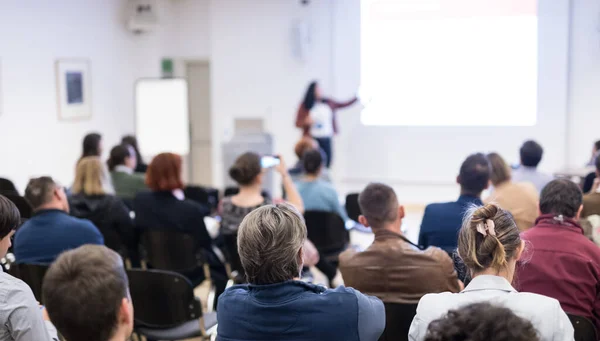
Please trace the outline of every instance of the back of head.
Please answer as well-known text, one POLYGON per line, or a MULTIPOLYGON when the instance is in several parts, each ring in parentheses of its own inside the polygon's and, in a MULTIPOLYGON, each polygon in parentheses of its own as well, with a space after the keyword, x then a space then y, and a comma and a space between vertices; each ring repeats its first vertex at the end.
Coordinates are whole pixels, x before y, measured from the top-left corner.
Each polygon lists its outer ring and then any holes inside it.
POLYGON ((511 179, 511 172, 509 167, 501 156, 497 153, 491 153, 487 155, 491 167, 490 178, 491 181, 494 186, 497 186, 511 179))
POLYGON ((254 210, 246 216, 239 227, 238 236, 238 253, 249 283, 261 285, 279 283, 298 277, 302 266, 302 261, 299 252, 307 236, 307 230, 303 219, 299 212, 292 206, 288 204, 281 204, 277 205, 267 205, 254 210))
POLYGON ((323 158, 320 150, 316 149, 310 149, 305 152, 302 158, 302 161, 304 169, 307 174, 315 175, 319 173, 323 165, 323 158))
POLYGON ((467 158, 462 164, 460 169, 459 176, 460 185, 463 192, 469 193, 475 195, 479 195, 488 186, 490 175, 490 165, 485 155, 481 153, 469 155, 467 158))
POLYGON ((136 158, 139 163, 143 163, 141 154, 138 146, 138 142, 136 137, 132 135, 127 135, 122 138, 121 144, 127 145, 132 147, 134 149, 136 156, 136 158))
POLYGON ((475 303, 456 310, 451 310, 443 317, 430 323, 424 341, 540 341, 537 332, 530 321, 519 317, 509 309, 504 307, 491 305, 490 303, 475 303))
POLYGON ((107 162, 108 168, 111 172, 115 170, 116 166, 125 165, 125 162, 128 157, 131 157, 128 145, 121 144, 116 146, 111 149, 109 158, 107 162))
POLYGON ((154 157, 148 167, 146 174, 146 184, 152 191, 171 191, 177 189, 183 189, 184 185, 181 177, 182 175, 182 159, 179 155, 172 153, 161 153, 154 157))
POLYGON ((72 194, 97 195, 112 194, 112 187, 110 179, 110 176, 106 170, 99 157, 93 156, 89 156, 81 159, 76 168, 75 180, 72 189, 72 194))
POLYGON ((507 266, 509 261, 515 257, 521 245, 520 232, 510 213, 494 204, 486 204, 488 205, 478 207, 474 206, 469 209, 466 214, 458 238, 458 252, 465 264, 472 274, 476 274, 487 269, 492 269, 499 272, 507 266))
POLYGON ((25 198, 29 203, 32 206, 33 210, 38 210, 42 206, 50 203, 53 199, 54 190, 56 189, 57 185, 55 181, 50 177, 45 176, 37 178, 32 178, 29 182, 26 188, 25 193, 25 198))
POLYGON ((128 280, 121 257, 115 252, 103 246, 91 245, 85 245, 76 249, 62 253, 51 266, 45 276, 42 291, 42 296, 52 322, 67 340, 108 341, 116 331, 119 324, 119 314, 124 298, 129 299, 128 280))
POLYGON ((598 140, 594 142, 594 147, 596 151, 600 151, 600 140, 598 140))
POLYGON ((583 196, 580 188, 576 184, 569 180, 565 179, 558 179, 550 182, 544 187, 540 195, 540 212, 543 214, 553 214, 557 216, 561 215, 568 218, 576 218, 583 202, 583 196))
POLYGON ((532 140, 529 140, 524 143, 520 149, 520 157, 522 165, 528 167, 537 167, 541 161, 543 154, 543 149, 541 145, 536 142, 532 140))
POLYGON ((0 195, 0 240, 5 238, 7 236, 20 225, 21 220, 19 211, 15 204, 3 195, 0 195))
POLYGON ((302 158, 304 154, 307 150, 313 149, 318 147, 318 145, 315 140, 310 137, 305 136, 301 138, 301 140, 297 142, 295 146, 294 151, 298 159, 303 159, 302 158))
POLYGON ((93 156, 100 156, 100 142, 102 138, 100 134, 96 133, 89 133, 84 137, 82 145, 82 157, 93 156))
POLYGON ((229 174, 232 179, 237 182, 240 186, 244 186, 251 185, 255 180, 258 175, 262 172, 261 161, 261 157, 257 154, 253 152, 246 152, 238 157, 234 163, 229 170, 229 174))
POLYGON ((384 227, 386 223, 390 223, 396 221, 398 217, 398 211, 399 203, 396 195, 393 189, 385 184, 377 183, 370 183, 360 194, 358 200, 360 209, 363 215, 367 220, 370 226, 375 229, 384 227))

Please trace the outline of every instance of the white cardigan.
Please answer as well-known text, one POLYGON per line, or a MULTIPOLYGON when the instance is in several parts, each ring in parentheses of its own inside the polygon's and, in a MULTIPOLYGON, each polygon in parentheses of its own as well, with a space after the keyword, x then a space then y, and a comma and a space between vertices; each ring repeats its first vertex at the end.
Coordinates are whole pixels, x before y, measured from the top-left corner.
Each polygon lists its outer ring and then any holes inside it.
POLYGON ((515 314, 532 322, 537 331, 541 341, 574 341, 574 329, 568 317, 561 307, 559 302, 553 298, 531 293, 518 293, 504 277, 485 275, 475 277, 463 291, 455 294, 451 293, 430 294, 426 295, 420 300, 415 317, 411 325, 409 333, 409 341, 424 341, 429 324, 433 321, 443 317, 450 310, 454 310, 473 303, 486 302, 503 306, 512 310, 515 314))

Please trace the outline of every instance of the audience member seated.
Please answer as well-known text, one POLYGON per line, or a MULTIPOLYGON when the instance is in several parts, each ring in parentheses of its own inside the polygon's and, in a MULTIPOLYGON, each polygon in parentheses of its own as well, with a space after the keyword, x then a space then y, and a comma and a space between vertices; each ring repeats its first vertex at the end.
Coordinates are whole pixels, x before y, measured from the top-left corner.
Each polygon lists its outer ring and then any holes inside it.
POLYGON ((364 293, 377 296, 386 303, 416 304, 422 296, 428 293, 438 293, 446 291, 457 292, 461 290, 461 285, 457 278, 452 259, 442 249, 432 247, 423 252, 401 234, 401 230, 404 208, 400 206, 396 195, 393 189, 387 185, 374 183, 367 186, 359 196, 359 203, 362 214, 359 218, 359 222, 365 226, 371 227, 375 235, 375 239, 372 245, 363 252, 357 252, 351 249, 347 250, 340 255, 340 268, 346 285, 350 286, 364 293))
POLYGON ((113 147, 110 153, 110 156, 107 162, 115 192, 118 197, 128 200, 133 199, 138 192, 146 189, 144 174, 134 172, 137 165, 135 149, 128 145, 122 144, 113 147))
MULTIPOLYGON (((594 181, 591 189, 583 198, 583 210, 580 217, 584 218, 592 215, 600 215, 600 181, 594 181)), ((596 173, 597 178, 600 178, 600 156, 596 158, 596 165, 595 163, 596 170, 595 175, 596 173)))
POLYGON ((76 248, 85 244, 104 244, 104 240, 102 235, 93 223, 88 220, 69 216, 69 205, 64 187, 60 186, 51 177, 41 177, 30 180, 25 191, 25 198, 31 205, 34 211, 34 216, 23 224, 16 233, 14 241, 14 252, 17 263, 30 263, 47 264, 53 262, 58 255, 64 251, 76 248))
MULTIPOLYGON (((30 288, 26 283, 3 272, 1 267, 0 270, 0 339, 17 341, 48 340, 58 341, 57 331, 48 318, 45 308, 39 306, 30 288)), ((11 239, 21 221, 20 215, 16 206, 4 196, 0 195, 0 258, 5 257, 11 245, 11 239)))
POLYGON ((128 280, 122 261, 118 254, 103 246, 86 245, 62 254, 50 268, 45 276, 42 295, 50 317, 57 327, 59 331, 67 340, 106 341, 128 341, 133 331, 134 313, 129 293, 128 280))
POLYGON ((577 185, 565 179, 551 181, 542 191, 540 201, 540 210, 541 214, 533 228, 525 232, 522 236, 528 243, 528 247, 523 264, 519 266, 516 283, 520 290, 545 295, 557 299, 567 313, 588 318, 594 322, 596 329, 600 331, 600 249, 592 242, 585 237, 582 228, 577 222, 582 208, 582 193, 577 185))
POLYGON ((131 135, 127 135, 122 138, 122 144, 128 145, 132 147, 134 150, 136 155, 136 159, 137 163, 136 162, 135 172, 140 173, 145 173, 147 170, 147 165, 145 164, 138 145, 137 139, 135 136, 131 135))
POLYGON ((537 168, 542 159, 543 153, 543 147, 533 140, 529 140, 524 143, 520 149, 520 166, 513 171, 512 178, 514 182, 528 182, 534 185, 539 194, 545 186, 551 181, 552 181, 554 176, 538 171, 537 168))
POLYGON ((532 227, 538 215, 538 205, 539 197, 536 188, 529 182, 518 183, 511 181, 511 176, 510 169, 501 156, 496 153, 491 153, 487 155, 491 166, 491 172, 490 179, 494 189, 492 193, 488 198, 484 199, 484 203, 496 203, 501 207, 511 213, 521 232, 532 227))
POLYGON ((509 284, 513 281, 516 263, 521 257, 525 244, 519 236, 520 232, 509 212, 493 204, 488 204, 482 207, 473 207, 468 211, 459 233, 458 252, 471 274, 473 279, 460 294, 446 293, 425 295, 419 303, 416 315, 412 323, 409 334, 409 340, 417 341, 426 339, 427 329, 431 322, 445 316, 448 311, 458 309, 471 303, 488 302, 500 305, 512 310, 517 315, 530 321, 538 331, 541 340, 573 340, 574 336, 573 326, 557 300, 545 296, 529 293, 519 293, 509 284))
POLYGON ((120 198, 114 197, 109 174, 98 157, 86 157, 81 159, 76 168, 75 180, 71 190, 72 194, 69 198, 70 213, 73 216, 90 220, 104 236, 105 244, 110 248, 120 253, 125 257, 130 257, 135 264, 139 264, 137 248, 138 242, 131 217, 128 209, 120 198))
MULTIPOLYGON (((230 169, 229 172, 230 177, 238 184, 239 188, 238 194, 228 197, 226 197, 222 200, 220 213, 221 217, 221 234, 236 234, 239 227, 245 216, 256 208, 273 203, 270 199, 262 196, 263 176, 267 170, 261 168, 261 158, 258 154, 251 152, 247 152, 238 157, 230 169)), ((302 199, 290 177, 285 164, 284 160, 280 157, 280 164, 274 168, 282 177, 283 186, 286 193, 288 202, 296 207, 299 211, 303 212, 304 208, 302 199)))
POLYGON ((347 214, 340 204, 338 194, 332 184, 320 178, 321 173, 324 168, 324 164, 321 152, 316 149, 312 149, 305 152, 303 159, 303 164, 305 173, 302 178, 295 182, 304 203, 305 210, 311 210, 324 211, 336 213, 345 221, 349 220, 347 214))
POLYGON ((425 341, 541 341, 536 331, 531 322, 518 316, 508 308, 487 303, 476 303, 454 310, 450 310, 444 317, 434 321, 429 325, 425 341))
POLYGON ((306 239, 307 232, 302 215, 291 205, 283 204, 275 206, 269 205, 258 208, 247 215, 239 228, 238 237, 238 247, 241 260, 249 284, 230 287, 220 296, 218 314, 218 340, 314 340, 377 341, 385 326, 385 311, 382 302, 374 297, 366 296, 355 290, 341 286, 336 289, 328 289, 298 280, 302 266, 303 245, 306 239))
MULTIPOLYGON (((294 152, 298 159, 292 168, 289 169, 289 173, 292 177, 295 180, 303 175, 304 173, 303 156, 305 152, 312 149, 316 149, 320 151, 323 159, 323 164, 326 164, 327 157, 324 151, 320 147, 316 140, 308 136, 303 136, 299 142, 295 145, 294 152)), ((330 181, 327 168, 326 168, 321 171, 321 177, 323 180, 330 181)))
POLYGON ((82 145, 82 154, 78 162, 82 159, 86 157, 91 156, 101 157, 103 152, 102 137, 99 133, 89 133, 84 137, 82 145))
POLYGON ((452 253, 456 249, 457 243, 457 235, 462 223, 464 214, 468 207, 474 204, 481 205, 481 193, 489 186, 490 166, 488 161, 484 154, 478 153, 469 156, 461 165, 457 181, 461 189, 460 196, 456 202, 438 203, 428 205, 425 210, 421 226, 419 237, 419 245, 424 247, 433 246, 438 246, 448 253, 452 253))

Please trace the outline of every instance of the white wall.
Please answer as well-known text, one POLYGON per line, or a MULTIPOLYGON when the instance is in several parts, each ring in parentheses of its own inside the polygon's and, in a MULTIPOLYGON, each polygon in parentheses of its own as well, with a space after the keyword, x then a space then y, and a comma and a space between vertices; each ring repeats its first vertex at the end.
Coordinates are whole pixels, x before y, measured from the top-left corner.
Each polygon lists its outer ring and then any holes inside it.
POLYGON ((97 0, 93 1, 63 0, 46 1, 20 0, 0 2, 0 70, 2 112, 0 116, 0 177, 11 178, 22 192, 30 176, 52 175, 64 184, 70 184, 73 178, 75 163, 81 151, 81 139, 89 131, 100 131, 104 136, 104 156, 108 155, 109 148, 120 140, 120 135, 133 132, 134 122, 133 92, 135 79, 143 75, 156 75, 159 69, 158 58, 161 47, 152 36, 138 37, 126 31, 124 21, 126 0, 97 0), (58 58, 88 58, 91 64, 92 102, 93 119, 82 121, 58 121, 54 64, 58 58))

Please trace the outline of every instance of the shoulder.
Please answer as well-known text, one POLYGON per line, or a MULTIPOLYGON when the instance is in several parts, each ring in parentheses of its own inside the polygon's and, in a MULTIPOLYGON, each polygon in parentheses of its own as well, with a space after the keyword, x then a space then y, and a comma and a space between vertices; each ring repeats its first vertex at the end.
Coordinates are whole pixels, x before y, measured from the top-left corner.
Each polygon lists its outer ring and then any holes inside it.
POLYGON ((0 271, 0 302, 4 305, 9 304, 14 306, 14 304, 24 305, 30 300, 34 300, 33 294, 30 288, 26 283, 21 280, 6 273, 0 271))
POLYGON ((455 202, 445 202, 443 203, 434 203, 430 204, 425 207, 424 216, 424 218, 429 216, 434 216, 440 214, 442 214, 455 207, 458 204, 455 202))
POLYGON ((447 252, 438 247, 432 246, 430 246, 424 251, 421 252, 434 260, 436 262, 442 264, 449 264, 453 267, 453 262, 447 252))

